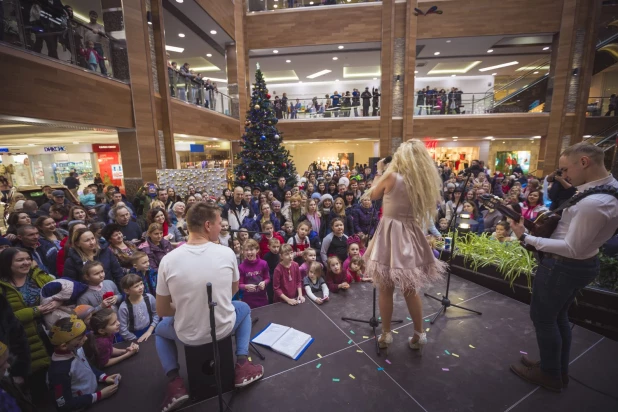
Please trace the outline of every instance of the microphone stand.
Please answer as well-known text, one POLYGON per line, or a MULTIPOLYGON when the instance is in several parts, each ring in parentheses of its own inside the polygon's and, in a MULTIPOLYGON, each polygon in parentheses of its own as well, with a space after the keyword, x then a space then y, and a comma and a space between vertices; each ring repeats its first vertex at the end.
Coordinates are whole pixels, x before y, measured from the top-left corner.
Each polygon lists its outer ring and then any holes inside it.
POLYGON ((217 339, 216 336, 215 314, 214 314, 217 303, 212 301, 212 283, 208 282, 207 287, 208 303, 210 315, 210 320, 211 336, 213 348, 213 357, 216 386, 218 395, 219 411, 224 412, 223 403, 224 403, 222 391, 220 364, 220 357, 217 339))
MULTIPOLYGON (((375 342, 377 356, 380 356, 380 351, 376 329, 382 322, 376 316, 376 306, 377 294, 375 285, 373 286, 372 309, 372 315, 370 320, 347 317, 340 318, 344 321, 349 321, 365 323, 369 324, 372 328, 375 342)), ((371 229, 374 225, 375 219, 379 212, 376 208, 377 201, 372 201, 372 207, 375 213, 372 213, 372 216, 369 227, 371 233, 371 229)), ((402 323, 404 320, 395 320, 391 319, 391 323, 402 323)), ((372 234, 368 234, 370 241, 373 236, 372 234)))
MULTIPOLYGON (((436 320, 442 313, 446 313, 448 307, 454 307, 481 315, 482 313, 471 309, 460 306, 456 304, 452 304, 448 297, 450 286, 451 273, 453 272, 452 267, 452 261, 455 250, 455 246, 457 235, 457 231, 455 225, 459 207, 465 194, 463 190, 461 195, 457 202, 449 223, 448 230, 449 233, 453 233, 452 238, 451 248, 448 261, 449 270, 447 276, 447 280, 446 293, 440 298, 431 295, 424 292, 424 296, 440 302, 442 306, 441 308, 431 320, 430 323, 433 325, 436 320)), ((472 174, 471 172, 465 173, 466 175, 466 179, 463 188, 467 188, 468 183, 472 174)))

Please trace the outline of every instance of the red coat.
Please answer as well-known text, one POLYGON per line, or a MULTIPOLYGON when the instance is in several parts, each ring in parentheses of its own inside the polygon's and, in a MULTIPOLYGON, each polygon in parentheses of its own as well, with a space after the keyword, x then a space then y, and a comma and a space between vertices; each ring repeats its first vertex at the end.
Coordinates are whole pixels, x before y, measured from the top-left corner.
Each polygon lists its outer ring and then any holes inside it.
POLYGON ((66 257, 68 253, 69 246, 67 246, 69 237, 67 236, 61 241, 60 245, 62 249, 58 251, 56 263, 56 268, 58 277, 62 277, 63 275, 66 257))
MULTIPOLYGON (((267 235, 262 235, 262 238, 259 243, 260 249, 260 257, 263 257, 270 251, 268 246, 269 244, 269 240, 271 240, 265 236, 267 235)), ((281 245, 285 244, 285 240, 283 238, 279 233, 275 232, 274 231, 273 236, 273 237, 279 240, 281 244, 281 245)))

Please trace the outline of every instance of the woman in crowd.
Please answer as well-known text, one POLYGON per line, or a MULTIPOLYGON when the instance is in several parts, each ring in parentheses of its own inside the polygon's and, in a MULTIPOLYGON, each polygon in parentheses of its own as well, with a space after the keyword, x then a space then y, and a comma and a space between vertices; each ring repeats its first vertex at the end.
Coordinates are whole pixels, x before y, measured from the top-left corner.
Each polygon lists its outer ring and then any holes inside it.
POLYGON ((173 250, 172 244, 164 237, 162 225, 156 222, 149 225, 146 236, 146 241, 138 246, 138 249, 142 251, 148 255, 150 264, 150 269, 157 270, 162 259, 166 254, 173 250))
POLYGON ((318 184, 317 188, 317 192, 321 195, 327 194, 326 185, 322 179, 318 184))
POLYGON ((56 263, 56 272, 59 277, 63 276, 64 269, 64 265, 70 249, 72 245, 71 243, 71 239, 74 232, 79 229, 86 229, 87 227, 83 222, 79 221, 73 221, 68 226, 68 235, 62 240, 60 244, 61 248, 58 253, 56 263))
POLYGON ((78 281, 81 279, 82 269, 85 263, 91 261, 97 261, 101 263, 105 272, 105 279, 114 281, 118 286, 124 274, 118 260, 109 247, 101 249, 100 245, 98 241, 90 230, 86 228, 81 228, 74 231, 71 239, 72 245, 68 251, 68 255, 65 261, 63 276, 78 281))
POLYGON ((305 191, 307 196, 310 197, 315 191, 315 187, 313 183, 309 182, 306 185, 306 189, 305 191))
POLYGON ((43 286, 55 278, 38 268, 32 268, 32 258, 28 250, 17 248, 9 248, 0 253, 0 291, 7 299, 15 315, 21 322, 27 335, 31 361, 30 375, 27 379, 26 383, 32 393, 33 401, 37 403, 44 399, 47 392, 46 373, 50 363, 50 359, 46 346, 45 333, 41 325, 43 316, 61 306, 62 302, 53 300, 45 305, 40 305, 40 291, 43 286))
POLYGON ((474 233, 478 233, 479 234, 483 232, 483 216, 479 213, 475 202, 467 200, 463 202, 463 208, 462 213, 469 214, 471 219, 478 223, 470 223, 470 231, 474 233))
POLYGON ((87 225, 91 223, 91 218, 89 217, 87 212, 84 207, 75 205, 77 206, 70 207, 72 208, 69 210, 68 221, 80 220, 87 224, 87 225))
POLYGON ((272 221, 274 230, 277 232, 281 229, 280 221, 276 216, 274 212, 272 212, 270 207, 267 202, 260 205, 260 214, 257 215, 254 222, 252 222, 251 227, 246 227, 250 231, 261 232, 262 224, 266 221, 272 221))
POLYGON ((69 234, 65 230, 57 228, 56 223, 53 218, 44 216, 38 218, 35 225, 39 231, 39 242, 41 251, 45 254, 45 260, 49 263, 48 268, 52 273, 49 274, 57 276, 59 275, 56 271, 58 254, 62 249, 62 240, 69 234))
POLYGON ((350 210, 354 208, 357 204, 354 192, 348 190, 344 193, 344 197, 343 197, 346 210, 350 210))
MULTIPOLYGON (((187 208, 193 204, 197 202, 195 195, 191 194, 189 195, 187 195, 185 199, 185 203, 187 208)), ((226 203, 224 194, 223 196, 222 194, 219 199, 219 202, 223 204, 225 204, 226 203)))
POLYGON ((542 192, 539 190, 533 190, 528 193, 526 200, 520 203, 522 217, 526 218, 525 219, 534 221, 540 213, 548 210, 544 205, 542 192))
POLYGON ((534 178, 530 178, 526 187, 523 192, 523 197, 526 198, 530 192, 537 190, 542 190, 542 185, 539 180, 534 178))
POLYGON ((321 223, 321 215, 318 209, 318 200, 314 198, 307 200, 306 207, 306 213, 301 217, 300 221, 307 220, 311 223, 312 229, 314 231, 317 233, 320 233, 321 223))
POLYGON ((284 216, 286 221, 292 221, 292 227, 296 228, 298 223, 300 222, 301 217, 305 211, 302 205, 302 197, 297 194, 290 197, 290 205, 288 208, 282 209, 282 213, 284 216))
POLYGON ((334 200, 333 208, 328 215, 323 216, 321 226, 322 231, 321 238, 323 238, 329 234, 331 230, 330 229, 332 219, 336 217, 341 218, 344 224, 344 233, 346 236, 350 236, 354 234, 354 226, 353 219, 351 214, 347 214, 343 198, 339 197, 334 200))
POLYGON ((523 199, 521 191, 521 186, 513 186, 508 193, 507 196, 508 198, 516 197, 520 203, 523 199))
POLYGON ((279 200, 274 199, 270 204, 273 212, 275 216, 279 221, 280 227, 281 225, 282 228, 286 221, 285 217, 282 212, 281 202, 277 201, 279 200))
POLYGON ((170 215, 171 222, 178 230, 181 235, 184 241, 188 235, 186 220, 186 207, 185 203, 178 201, 172 207, 172 212, 170 215))
POLYGON ((230 202, 232 199, 232 193, 230 189, 229 188, 225 188, 222 193, 225 197, 226 199, 226 203, 230 202))
POLYGON ((102 234, 103 238, 108 242, 108 247, 116 257, 119 263, 122 268, 123 274, 129 273, 133 266, 131 260, 131 258, 137 250, 136 246, 132 243, 124 240, 124 236, 121 231, 121 227, 117 224, 109 224, 103 229, 102 234))
POLYGON ((461 213, 463 206, 461 202, 455 211, 455 209, 460 199, 463 192, 462 188, 457 187, 453 193, 453 197, 452 200, 447 201, 445 205, 445 210, 446 208, 445 215, 446 219, 450 222, 452 215, 461 213))
POLYGON ((366 235, 373 236, 378 224, 378 210, 373 205, 372 201, 365 197, 366 198, 361 198, 360 205, 353 209, 354 216, 353 220, 354 224, 355 232, 361 236, 366 235))
POLYGON ((331 195, 333 198, 337 196, 338 193, 336 181, 335 180, 333 176, 333 180, 330 181, 328 185, 328 189, 327 194, 331 195))
POLYGON ((329 194, 325 194, 320 197, 320 200, 318 204, 318 210, 322 217, 324 224, 324 221, 327 215, 329 215, 333 205, 333 197, 329 194))
POLYGON ((174 243, 178 243, 184 241, 184 238, 178 229, 175 225, 171 224, 167 213, 164 208, 157 207, 152 209, 148 212, 147 221, 148 227, 153 223, 158 223, 162 228, 164 238, 168 241, 174 243))
POLYGON ((283 201, 281 206, 281 210, 284 216, 288 215, 287 214, 286 209, 290 207, 290 202, 292 195, 292 191, 290 190, 286 190, 284 194, 284 201, 283 201))
POLYGON ((172 200, 174 202, 180 202, 183 200, 179 197, 181 196, 177 196, 174 189, 170 187, 170 188, 167 189, 168 197, 168 199, 172 200))
POLYGON ((31 219, 27 213, 23 212, 12 212, 7 220, 8 228, 5 237, 13 242, 17 241, 17 230, 19 227, 32 224, 31 219))

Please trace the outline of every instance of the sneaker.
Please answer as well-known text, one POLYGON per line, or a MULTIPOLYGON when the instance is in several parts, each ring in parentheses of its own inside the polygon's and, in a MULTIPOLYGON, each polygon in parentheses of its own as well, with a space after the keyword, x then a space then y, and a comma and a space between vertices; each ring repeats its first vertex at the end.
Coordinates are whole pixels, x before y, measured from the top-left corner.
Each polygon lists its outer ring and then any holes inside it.
POLYGON ((162 412, 167 412, 175 410, 180 407, 189 400, 189 395, 184 385, 182 378, 177 377, 168 383, 166 390, 166 396, 163 403, 161 407, 162 412))
POLYGON ((256 381, 262 377, 264 373, 264 369, 263 366, 254 364, 248 361, 247 361, 242 365, 237 363, 235 366, 235 387, 243 387, 248 385, 256 381))
MULTIPOLYGON (((536 361, 532 360, 526 355, 522 355, 520 361, 524 366, 529 367, 540 367, 540 361, 536 361)), ((563 388, 567 388, 569 383, 569 377, 568 373, 562 373, 561 376, 562 384, 563 388)))

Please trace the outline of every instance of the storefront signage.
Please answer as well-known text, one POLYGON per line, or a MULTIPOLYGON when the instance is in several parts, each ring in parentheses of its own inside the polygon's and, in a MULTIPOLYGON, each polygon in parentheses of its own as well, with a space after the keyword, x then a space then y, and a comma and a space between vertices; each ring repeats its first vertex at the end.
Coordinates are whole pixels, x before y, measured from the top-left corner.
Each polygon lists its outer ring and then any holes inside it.
POLYGON ((0 152, 3 153, 9 153, 9 148, 0 147, 0 152))
POLYGON ((120 151, 119 146, 118 144, 92 144, 92 149, 94 153, 114 152, 118 152, 120 151))
POLYGON ((52 146, 48 147, 44 147, 44 152, 66 152, 66 147, 64 146, 52 146))
POLYGON ((190 147, 190 152, 195 153, 204 153, 204 145, 198 144, 191 144, 190 147))
POLYGON ((123 169, 122 165, 118 164, 113 164, 112 166, 111 164, 112 174, 112 179, 123 179, 124 177, 123 173, 123 169))
POLYGON ((437 145, 437 141, 433 140, 435 141, 425 141, 424 143, 426 147, 428 150, 433 149, 435 149, 437 145))

